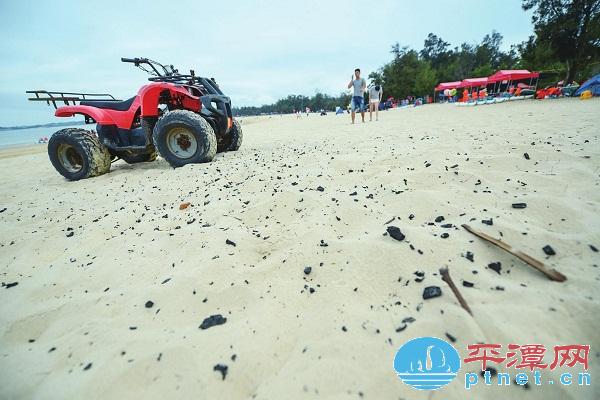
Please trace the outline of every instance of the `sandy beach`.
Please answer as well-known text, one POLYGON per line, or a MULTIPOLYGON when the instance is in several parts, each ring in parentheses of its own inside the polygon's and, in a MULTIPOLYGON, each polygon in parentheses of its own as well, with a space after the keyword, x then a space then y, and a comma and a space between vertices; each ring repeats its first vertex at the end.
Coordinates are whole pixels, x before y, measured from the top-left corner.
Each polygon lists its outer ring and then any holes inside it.
MULTIPOLYGON (((265 399, 464 399, 466 394, 477 399, 599 399, 598 383, 590 387, 553 385, 504 387, 479 385, 466 392, 460 378, 440 392, 418 392, 399 381, 392 366, 399 345, 417 336, 451 337, 463 356, 471 343, 542 343, 549 349, 558 344, 591 344, 590 367, 593 383, 600 364, 600 152, 600 99, 520 101, 474 108, 437 105, 380 112, 380 121, 351 125, 349 115, 243 117, 244 143, 238 152, 218 154, 214 162, 173 169, 163 160, 131 166, 118 160, 107 175, 68 183, 51 166, 43 145, 0 151, 0 399, 122 399, 126 398, 265 399), (554 282, 516 258, 463 230, 463 223, 508 242, 567 276, 567 282, 554 282), (446 265, 474 314, 467 315, 437 271, 446 265), (427 286, 440 286, 443 295, 425 300, 422 293, 427 286), (386 233, 387 226, 398 226, 406 238, 397 242, 386 233), (548 244, 557 253, 549 256, 541 249, 548 244), (215 327, 203 321, 214 314, 215 327), (512 203, 526 203, 526 208, 514 209, 512 203), (498 272, 488 266, 499 262, 498 272)), ((465 364, 463 372, 476 372, 478 364, 465 364)), ((544 376, 557 378, 558 371, 546 371, 544 376)))

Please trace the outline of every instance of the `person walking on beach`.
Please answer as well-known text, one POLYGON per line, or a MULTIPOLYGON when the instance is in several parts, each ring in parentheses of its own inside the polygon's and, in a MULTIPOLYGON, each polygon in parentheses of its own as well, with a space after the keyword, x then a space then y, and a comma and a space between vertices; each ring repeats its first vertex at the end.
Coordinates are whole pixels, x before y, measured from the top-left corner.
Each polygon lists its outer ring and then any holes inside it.
POLYGON ((378 117, 379 105, 382 99, 382 85, 373 85, 369 90, 369 110, 370 122, 372 120, 373 109, 376 113, 376 121, 378 121, 378 117))
POLYGON ((356 123, 355 122, 355 114, 357 110, 361 113, 362 120, 363 124, 365 121, 364 98, 363 96, 366 89, 366 83, 365 79, 360 77, 360 68, 355 68, 354 75, 348 85, 348 89, 353 88, 353 94, 351 104, 351 114, 352 124, 356 123))

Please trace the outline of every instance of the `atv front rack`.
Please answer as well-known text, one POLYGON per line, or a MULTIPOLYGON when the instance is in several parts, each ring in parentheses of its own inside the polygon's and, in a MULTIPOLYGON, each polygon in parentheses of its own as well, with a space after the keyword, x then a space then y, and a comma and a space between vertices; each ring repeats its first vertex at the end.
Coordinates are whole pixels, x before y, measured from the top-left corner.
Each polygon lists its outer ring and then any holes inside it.
POLYGON ((57 109, 56 101, 61 102, 66 105, 77 105, 77 103, 83 100, 88 101, 122 101, 109 94, 78 93, 64 92, 57 92, 41 90, 32 90, 25 93, 35 94, 35 97, 29 97, 28 101, 45 101, 48 105, 52 104, 57 109))

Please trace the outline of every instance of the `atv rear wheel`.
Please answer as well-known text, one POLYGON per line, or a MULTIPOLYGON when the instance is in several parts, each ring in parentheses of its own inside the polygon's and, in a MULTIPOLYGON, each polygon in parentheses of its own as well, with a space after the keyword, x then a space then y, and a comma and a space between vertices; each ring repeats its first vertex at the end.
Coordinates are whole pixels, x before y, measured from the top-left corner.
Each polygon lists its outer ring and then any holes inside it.
POLYGON ((67 179, 74 181, 104 174, 110 170, 111 158, 107 148, 101 144, 97 136, 93 132, 82 129, 74 128, 66 128, 58 131, 51 136, 48 143, 48 154, 51 162, 57 171, 67 179))
POLYGON ((237 119, 233 119, 233 125, 228 134, 219 142, 218 147, 218 152, 229 151, 237 151, 240 147, 243 139, 243 135, 241 125, 237 119))
POLYGON ((175 110, 166 113, 159 119, 154 128, 153 133, 153 141, 161 156, 174 168, 183 166, 190 163, 202 163, 212 161, 216 153, 217 148, 216 137, 212 128, 208 122, 197 114, 193 112, 185 110, 175 110))

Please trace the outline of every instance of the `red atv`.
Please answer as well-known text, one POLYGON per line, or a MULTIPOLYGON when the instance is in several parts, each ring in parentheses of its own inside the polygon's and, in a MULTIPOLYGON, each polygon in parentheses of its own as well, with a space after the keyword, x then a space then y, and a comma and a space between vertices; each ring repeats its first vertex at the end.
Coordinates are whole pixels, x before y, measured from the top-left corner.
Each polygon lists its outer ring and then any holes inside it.
POLYGON ((222 93, 214 79, 195 76, 193 69, 188 75, 179 73, 172 65, 167 66, 145 58, 121 58, 123 62, 131 63, 152 75, 149 79, 150 83, 142 87, 134 97, 121 102, 108 94, 53 92, 39 90, 26 92, 36 95, 28 100, 45 102, 54 104, 56 117, 71 117, 77 114, 83 115, 87 124, 96 123, 96 132, 75 128, 62 129, 51 136, 48 145, 49 158, 56 170, 68 180, 78 180, 107 173, 113 160, 120 158, 129 163, 155 161, 158 152, 172 167, 178 167, 191 163, 211 162, 217 152, 238 150, 242 141, 242 130, 239 122, 233 119, 230 99, 222 93), (56 101, 66 104, 57 108, 56 101))

